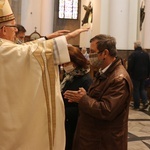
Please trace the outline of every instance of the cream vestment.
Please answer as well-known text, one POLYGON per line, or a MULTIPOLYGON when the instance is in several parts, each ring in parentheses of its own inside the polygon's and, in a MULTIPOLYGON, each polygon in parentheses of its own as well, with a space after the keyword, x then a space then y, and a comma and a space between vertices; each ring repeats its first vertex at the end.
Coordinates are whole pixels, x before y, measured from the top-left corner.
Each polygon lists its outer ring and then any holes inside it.
POLYGON ((64 107, 60 91, 58 64, 70 61, 70 60, 67 48, 67 43, 65 37, 61 36, 52 40, 43 41, 45 40, 39 40, 32 42, 25 43, 21 45, 2 39, 0 39, 0 150, 65 150, 65 136, 64 121, 65 117, 64 112, 64 107))

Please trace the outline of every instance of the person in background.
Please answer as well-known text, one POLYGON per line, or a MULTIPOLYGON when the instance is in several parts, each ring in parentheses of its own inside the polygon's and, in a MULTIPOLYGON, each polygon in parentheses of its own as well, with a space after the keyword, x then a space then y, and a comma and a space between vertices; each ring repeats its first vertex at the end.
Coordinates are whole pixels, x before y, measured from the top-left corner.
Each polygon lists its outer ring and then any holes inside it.
POLYGON ((89 59, 89 55, 86 48, 84 46, 81 50, 81 52, 88 61, 89 59))
POLYGON ((128 125, 129 104, 132 93, 132 82, 126 70, 122 64, 121 60, 117 57, 116 42, 115 38, 111 36, 101 34, 94 37, 90 40, 90 52, 89 56, 91 65, 99 70, 97 73, 93 82, 89 88, 87 93, 84 88, 80 88, 79 90, 75 91, 68 90, 64 93, 64 97, 70 102, 77 102, 79 109, 79 116, 76 130, 74 139, 73 150, 113 150, 111 149, 120 150, 127 150, 128 125))
POLYGON ((72 148, 73 139, 77 123, 78 117, 78 104, 74 102, 75 103, 69 103, 67 99, 64 98, 63 94, 64 94, 66 90, 75 90, 75 91, 82 87, 87 91, 92 82, 92 80, 89 73, 90 69, 89 68, 89 62, 82 54, 80 50, 76 47, 72 46, 68 46, 69 53, 71 61, 68 63, 64 63, 63 66, 65 72, 65 76, 62 82, 61 83, 61 90, 65 106, 65 114, 66 118, 65 122, 66 136, 66 150, 71 150, 72 148))
POLYGON ((26 30, 27 29, 23 28, 25 27, 19 24, 16 25, 18 31, 16 33, 16 42, 17 44, 21 44, 24 43, 26 30))
POLYGON ((147 93, 145 87, 145 81, 148 77, 149 79, 150 71, 150 61, 148 53, 142 49, 140 40, 134 43, 134 52, 132 53, 131 54, 128 59, 128 67, 127 69, 130 76, 132 80, 133 84, 133 91, 134 109, 136 110, 143 110, 147 108, 149 104, 147 96, 147 93), (140 99, 142 100, 143 106, 141 109, 140 108, 140 99))
POLYGON ((87 29, 78 29, 70 33, 68 30, 60 30, 48 35, 44 38, 34 41, 26 43, 20 44, 15 44, 15 37, 17 30, 16 23, 14 15, 9 4, 8 0, 1 0, 0 3, 0 150, 61 150, 65 150, 65 135, 64 124, 65 118, 64 105, 63 100, 61 95, 60 86, 58 66, 59 64, 66 63, 70 61, 70 57, 68 51, 67 42, 70 38, 74 38, 82 32, 89 30, 87 29))

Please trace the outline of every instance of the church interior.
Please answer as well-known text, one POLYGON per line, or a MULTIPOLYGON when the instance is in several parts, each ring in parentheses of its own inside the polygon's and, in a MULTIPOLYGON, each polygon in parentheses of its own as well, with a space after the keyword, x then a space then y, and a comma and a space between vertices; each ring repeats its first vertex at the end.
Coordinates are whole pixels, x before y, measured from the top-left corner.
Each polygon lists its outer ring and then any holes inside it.
MULTIPOLYGON (((150 51, 150 32, 149 28, 150 24, 150 0, 133 0, 135 1, 127 0, 77 0, 77 4, 76 8, 77 12, 73 18, 61 16, 60 11, 63 11, 59 5, 62 0, 9 0, 16 19, 17 23, 22 25, 27 29, 25 40, 27 41, 31 40, 31 35, 35 34, 35 36, 41 35, 40 37, 46 36, 48 34, 58 30, 65 29, 72 31, 78 28, 90 27, 89 31, 80 35, 80 36, 70 40, 69 43, 80 48, 87 47, 85 48, 89 49, 89 41, 94 35, 99 34, 109 34, 115 37, 117 42, 117 46, 118 54, 123 60, 126 68, 127 66, 127 61, 128 57, 134 49, 133 44, 135 41, 140 40, 144 49, 149 53, 150 51), (86 11, 83 6, 89 7, 89 4, 92 9, 92 13, 89 20, 84 24, 83 21, 86 11), (144 17, 143 15, 144 10, 144 17)), ((150 150, 150 106, 144 111, 138 111, 130 109, 128 124, 129 128, 128 133, 128 150, 150 150)), ((68 13, 72 13, 71 11, 68 13)), ((131 106, 132 108, 132 101, 131 106)))

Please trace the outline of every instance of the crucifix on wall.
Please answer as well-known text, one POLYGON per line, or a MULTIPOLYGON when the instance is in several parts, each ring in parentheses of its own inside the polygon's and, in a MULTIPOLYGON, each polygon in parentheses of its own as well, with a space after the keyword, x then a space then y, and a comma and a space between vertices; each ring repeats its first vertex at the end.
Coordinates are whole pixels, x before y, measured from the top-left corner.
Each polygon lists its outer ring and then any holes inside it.
POLYGON ((84 5, 83 4, 84 9, 86 12, 84 17, 82 21, 82 26, 85 24, 92 23, 93 15, 93 9, 90 1, 88 6, 84 5))
POLYGON ((145 4, 144 6, 143 1, 140 8, 140 32, 142 29, 142 25, 144 21, 145 15, 145 4))

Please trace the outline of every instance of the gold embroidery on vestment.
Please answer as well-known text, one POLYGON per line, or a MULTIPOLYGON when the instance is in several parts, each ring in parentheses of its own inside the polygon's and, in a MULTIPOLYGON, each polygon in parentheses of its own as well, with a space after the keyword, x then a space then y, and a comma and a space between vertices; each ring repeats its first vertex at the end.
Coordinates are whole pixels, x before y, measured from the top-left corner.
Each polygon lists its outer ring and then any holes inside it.
POLYGON ((50 150, 54 149, 53 148, 54 142, 54 138, 56 127, 56 112, 55 105, 56 107, 55 100, 55 70, 54 65, 53 54, 50 50, 46 49, 45 55, 46 57, 46 61, 47 63, 45 64, 42 54, 43 49, 44 45, 43 43, 39 43, 39 44, 36 50, 33 54, 36 59, 41 67, 42 73, 43 84, 45 95, 47 110, 48 127, 49 137, 49 142, 50 150), (49 82, 49 84, 47 80, 48 80, 46 76, 46 72, 48 69, 49 82), (48 83, 50 87, 50 94, 48 91, 48 83), (50 95, 50 100, 49 98, 50 95))

